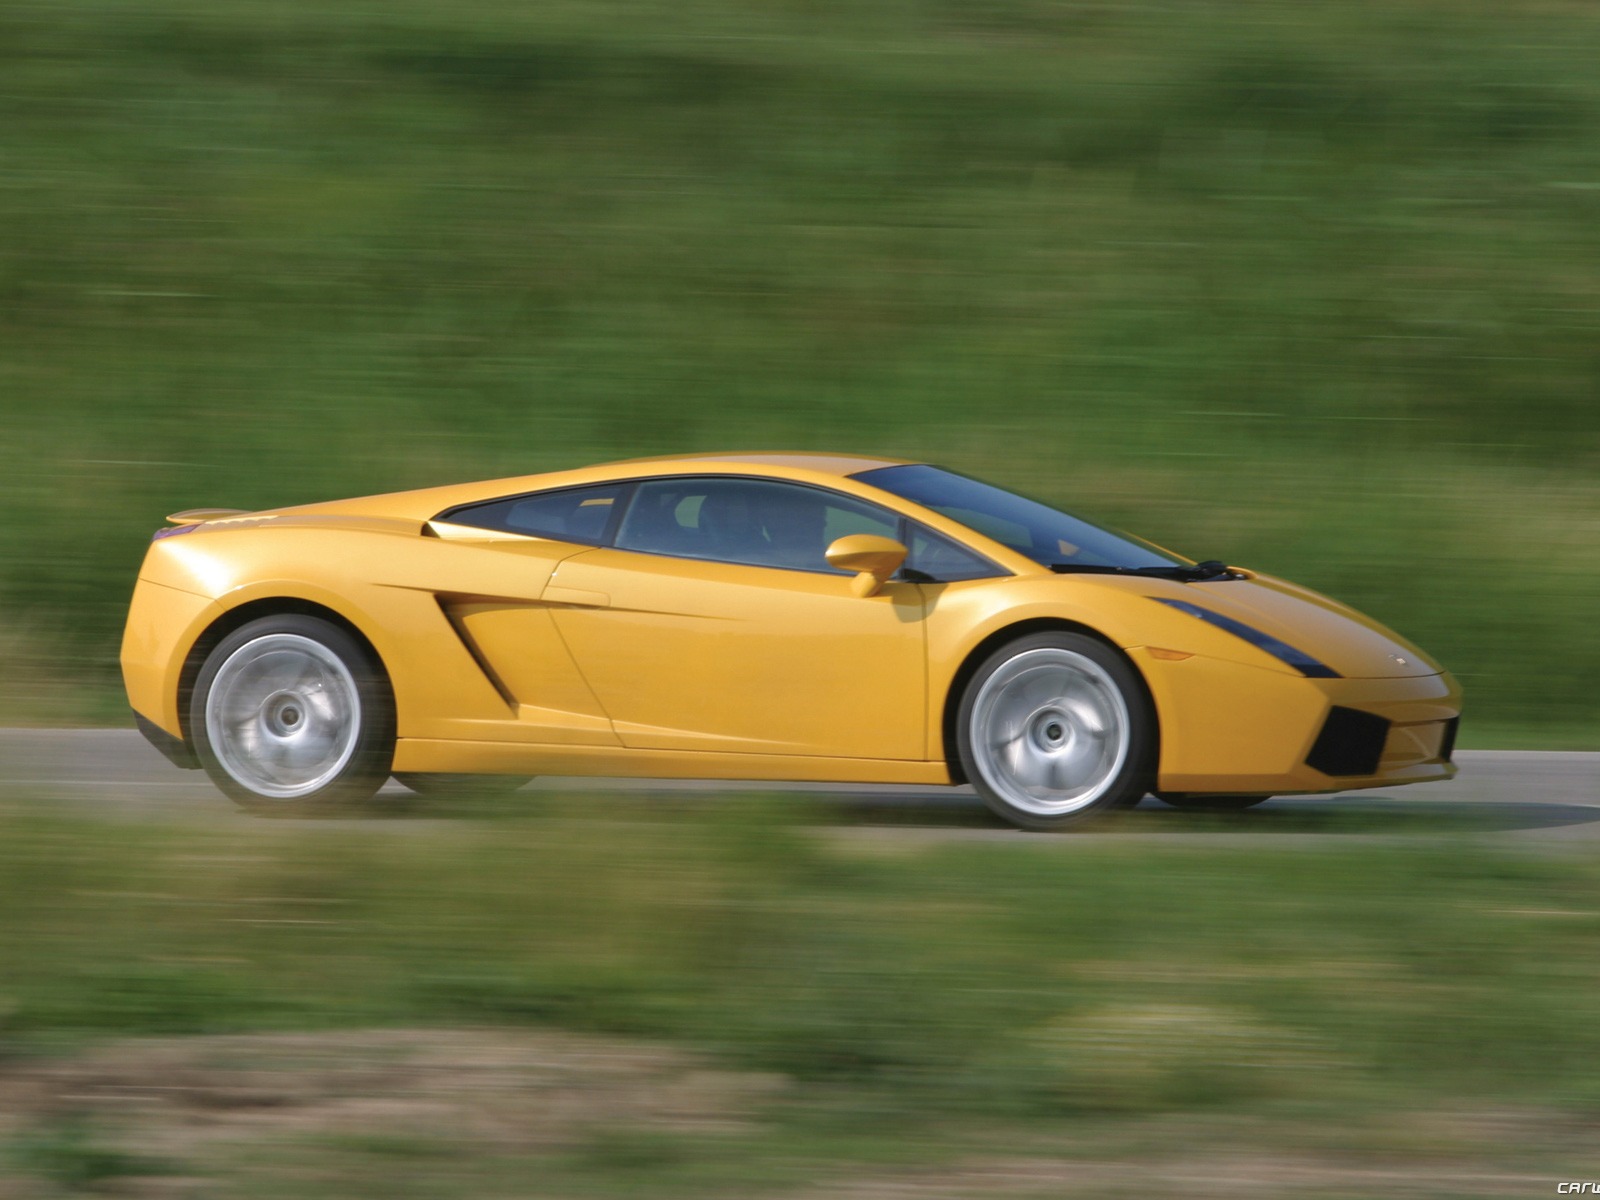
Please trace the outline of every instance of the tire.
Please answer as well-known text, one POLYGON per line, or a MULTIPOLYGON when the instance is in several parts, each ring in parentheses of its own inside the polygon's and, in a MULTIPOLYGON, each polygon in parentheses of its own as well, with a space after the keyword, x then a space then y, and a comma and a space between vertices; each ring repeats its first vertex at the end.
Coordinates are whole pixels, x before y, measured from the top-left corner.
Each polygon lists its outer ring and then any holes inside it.
POLYGON ((980 667, 963 693, 957 720, 958 753, 966 776, 993 812, 1020 828, 1038 831, 1056 830, 1103 812, 1136 804, 1150 786, 1157 739, 1156 720, 1141 677, 1119 653, 1096 639, 1079 634, 1050 632, 1024 636, 998 649, 980 667))
POLYGON ((1228 812, 1240 811, 1260 804, 1273 797, 1267 795, 1216 795, 1200 793, 1170 793, 1156 792, 1156 797, 1164 803, 1181 810, 1194 811, 1228 812))
POLYGON ((485 797, 509 795, 531 781, 532 777, 485 774, 461 774, 401 772, 394 775, 394 779, 412 792, 422 796, 463 795, 485 797))
POLYGON ((300 815, 359 803, 371 797, 389 776, 395 745, 394 705, 387 676, 370 651, 342 628, 316 617, 286 614, 257 619, 228 634, 209 654, 196 681, 190 708, 190 728, 199 761, 215 784, 241 807, 260 815, 300 815))

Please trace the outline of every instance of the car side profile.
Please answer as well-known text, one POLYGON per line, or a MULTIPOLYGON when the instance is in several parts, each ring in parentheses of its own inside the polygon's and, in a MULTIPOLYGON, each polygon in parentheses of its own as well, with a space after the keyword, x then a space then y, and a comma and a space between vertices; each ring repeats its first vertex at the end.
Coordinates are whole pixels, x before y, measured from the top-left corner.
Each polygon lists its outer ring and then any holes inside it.
POLYGON ((538 774, 972 785, 993 811, 1022 828, 1053 829, 1154 794, 1175 806, 1244 807, 1269 797, 1447 779, 1461 704, 1456 681, 1422 651, 1359 613, 1305 588, 1221 562, 1196 562, 993 486, 931 465, 852 455, 758 453, 644 459, 547 474, 264 511, 203 510, 173 515, 152 542, 135 587, 121 654, 127 692, 141 730, 178 765, 203 767, 224 793, 253 811, 282 812, 369 797, 392 775, 419 791, 448 787, 461 776, 508 789, 538 774))

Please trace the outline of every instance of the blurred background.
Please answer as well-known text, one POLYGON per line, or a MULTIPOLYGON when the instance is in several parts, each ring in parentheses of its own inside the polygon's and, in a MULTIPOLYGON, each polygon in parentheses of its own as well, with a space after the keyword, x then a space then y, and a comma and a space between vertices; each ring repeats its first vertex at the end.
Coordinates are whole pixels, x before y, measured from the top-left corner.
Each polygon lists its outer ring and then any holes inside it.
MULTIPOLYGON (((922 459, 990 478, 1185 552, 1287 576, 1359 606, 1441 657, 1467 688, 1466 747, 1600 748, 1600 7, 1571 0, 1180 0, 612 0, 0 0, 0 725, 128 725, 115 659, 125 605, 150 533, 178 508, 276 506, 683 450, 822 448, 922 459)), ((176 771, 87 806, 12 769, 0 795, 0 1199, 112 1193, 153 1196, 965 1198, 975 1196, 1536 1196, 1592 1167, 1600 1103, 1600 870, 1580 839, 1551 854, 1485 840, 1486 820, 1580 826, 1578 807, 1488 818, 1443 804, 1271 806, 1231 821, 1147 808, 1064 840, 996 834, 972 806, 685 797, 666 804, 542 782, 514 801, 417 800, 393 822, 248 822, 176 771)))
POLYGON ((124 721, 114 662, 123 606, 150 531, 179 507, 266 507, 690 449, 831 448, 931 460, 1019 488, 1181 550, 1292 577, 1369 611, 1441 657, 1467 686, 1466 744, 1600 745, 1600 72, 1600 11, 1561 0, 1130 4, 1039 0, 888 0, 312 3, 307 0, 14 0, 0 9, 0 615, 0 717, 9 721, 124 721))

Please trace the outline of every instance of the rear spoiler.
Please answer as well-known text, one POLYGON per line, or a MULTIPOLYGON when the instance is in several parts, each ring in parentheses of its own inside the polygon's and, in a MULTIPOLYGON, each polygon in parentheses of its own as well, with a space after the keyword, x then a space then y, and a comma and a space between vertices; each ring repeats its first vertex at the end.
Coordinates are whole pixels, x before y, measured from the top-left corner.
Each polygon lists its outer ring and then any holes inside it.
POLYGON ((248 510, 228 508, 202 508, 182 511, 168 515, 165 519, 170 525, 187 526, 225 518, 247 515, 248 510))
MULTIPOLYGON (((222 508, 186 510, 169 515, 166 519, 169 525, 154 532, 153 540, 195 532, 206 526, 222 530, 267 526, 282 528, 317 528, 389 534, 412 537, 426 532, 425 524, 413 518, 374 517, 339 513, 301 512, 278 513, 222 508)), ((489 537, 496 536, 481 530, 472 530, 476 534, 489 537)))

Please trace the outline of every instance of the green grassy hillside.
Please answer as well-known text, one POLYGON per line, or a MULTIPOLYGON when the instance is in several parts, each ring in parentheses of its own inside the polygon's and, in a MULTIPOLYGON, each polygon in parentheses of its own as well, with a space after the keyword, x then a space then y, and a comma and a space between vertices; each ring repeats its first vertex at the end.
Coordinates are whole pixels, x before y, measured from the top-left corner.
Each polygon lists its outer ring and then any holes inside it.
POLYGON ((122 607, 147 536, 168 510, 201 505, 258 507, 686 449, 824 446, 926 458, 1008 482, 1183 550, 1290 576, 1358 605, 1428 647, 1464 678, 1477 739, 1595 745, 1600 735, 1600 72, 1600 10, 1569 3, 1086 4, 1032 0, 791 0, 787 3, 310 4, 300 0, 66 0, 0 9, 0 663, 3 718, 73 720, 116 712, 114 657, 122 607))

